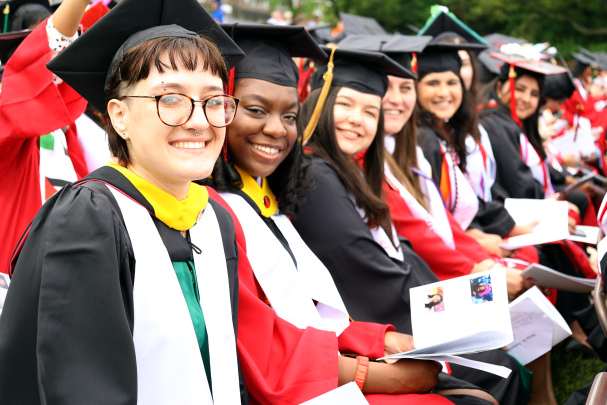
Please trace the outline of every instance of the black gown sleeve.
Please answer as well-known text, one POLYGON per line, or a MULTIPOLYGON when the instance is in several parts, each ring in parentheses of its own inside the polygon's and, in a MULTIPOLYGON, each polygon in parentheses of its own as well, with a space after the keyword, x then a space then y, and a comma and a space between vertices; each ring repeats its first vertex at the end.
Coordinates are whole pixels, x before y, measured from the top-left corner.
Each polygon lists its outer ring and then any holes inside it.
POLYGON ((398 332, 411 333, 409 294, 410 288, 438 281, 438 279, 421 259, 405 246, 405 262, 390 258, 379 244, 375 242, 367 225, 360 217, 344 185, 336 172, 328 162, 316 157, 313 160, 313 175, 316 186, 314 191, 307 195, 300 212, 293 220, 293 224, 305 242, 330 271, 349 313, 354 320, 390 324, 394 325, 398 332))
POLYGON ((66 186, 43 206, 35 218, 17 263, 0 321, 0 397, 3 405, 42 404, 54 405, 103 404, 137 404, 137 373, 134 344, 132 339, 133 323, 133 299, 132 294, 134 258, 128 251, 129 242, 119 216, 106 197, 83 187, 66 186))
POLYGON ((481 120, 482 124, 488 133, 496 163, 496 180, 492 188, 493 199, 503 201, 507 198, 517 198, 544 199, 544 194, 543 186, 533 177, 531 170, 522 159, 520 153, 520 128, 508 117, 503 117, 500 111, 485 115, 481 120))
MULTIPOLYGON (((486 233, 496 234, 503 238, 510 232, 515 225, 514 221, 505 208, 500 204, 496 202, 487 202, 477 197, 479 204, 479 209, 475 217, 468 227, 479 229, 486 233)), ((425 157, 432 167, 432 177, 436 184, 440 186, 441 178, 442 160, 443 158, 438 137, 432 130, 425 128, 420 128, 418 132, 418 143, 422 149, 425 157)))

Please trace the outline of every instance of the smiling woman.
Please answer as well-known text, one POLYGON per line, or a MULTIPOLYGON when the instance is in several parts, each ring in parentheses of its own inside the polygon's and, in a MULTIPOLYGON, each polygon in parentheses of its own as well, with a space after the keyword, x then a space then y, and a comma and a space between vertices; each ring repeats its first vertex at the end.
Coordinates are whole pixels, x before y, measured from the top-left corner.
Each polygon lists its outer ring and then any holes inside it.
POLYGON ((226 62, 235 64, 244 54, 195 0, 124 0, 50 63, 47 67, 111 119, 108 131, 111 149, 119 163, 103 166, 76 184, 68 184, 42 206, 13 256, 12 281, 0 322, 0 400, 3 404, 74 403, 142 403, 153 405, 184 403, 225 405, 248 403, 248 394, 240 375, 236 347, 238 303, 238 254, 233 222, 227 211, 211 198, 205 188, 191 182, 210 174, 225 139, 225 126, 230 123, 236 111, 236 99, 222 94, 227 80, 226 62), (213 41, 201 37, 195 32, 214 32, 213 41), (11 382, 10 375, 19 379, 18 385, 11 382))

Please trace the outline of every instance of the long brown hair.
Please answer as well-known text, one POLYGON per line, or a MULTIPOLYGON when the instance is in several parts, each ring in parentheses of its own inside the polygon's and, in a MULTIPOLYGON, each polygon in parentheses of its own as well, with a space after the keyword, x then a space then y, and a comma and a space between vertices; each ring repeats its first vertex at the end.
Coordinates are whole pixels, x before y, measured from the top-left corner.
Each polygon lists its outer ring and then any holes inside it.
POLYGON ((394 135, 395 139, 395 147, 393 155, 386 153, 385 157, 390 169, 399 182, 401 182, 419 203, 425 208, 427 208, 425 197, 420 184, 419 177, 413 173, 412 169, 418 167, 417 153, 416 149, 417 145, 416 137, 417 133, 415 109, 411 116, 400 131, 394 135))
MULTIPOLYGON (((390 211, 382 196, 383 192, 384 172, 383 168, 384 160, 384 122, 383 109, 380 109, 377 132, 373 141, 366 152, 363 163, 362 168, 348 158, 339 148, 335 134, 334 113, 335 100, 341 87, 332 86, 329 91, 318 124, 307 145, 312 150, 313 154, 331 163, 343 182, 347 190, 351 193, 359 207, 363 209, 367 224, 371 227, 378 225, 382 227, 392 240, 391 222, 390 211)), ((316 89, 310 93, 301 108, 298 124, 302 132, 310 120, 322 89, 316 89)))

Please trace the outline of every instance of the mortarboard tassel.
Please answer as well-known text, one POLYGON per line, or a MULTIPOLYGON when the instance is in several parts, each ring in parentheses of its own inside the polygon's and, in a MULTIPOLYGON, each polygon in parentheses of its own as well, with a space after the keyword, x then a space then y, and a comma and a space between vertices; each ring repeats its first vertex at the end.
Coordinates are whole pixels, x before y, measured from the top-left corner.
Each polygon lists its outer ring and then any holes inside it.
POLYGON ((8 27, 10 8, 9 4, 6 4, 3 11, 4 17, 4 24, 3 33, 6 33, 8 29, 8 27))
POLYGON ((417 57, 416 53, 412 53, 412 57, 411 64, 412 72, 417 75, 418 71, 417 66, 417 57))
POLYGON ((517 75, 514 69, 514 65, 512 63, 510 66, 509 73, 508 78, 509 76, 510 94, 510 102, 511 118, 522 128, 523 126, 521 122, 518 117, 516 110, 515 85, 515 79, 517 75))
MULTIPOLYGON (((228 95, 233 96, 234 78, 234 73, 235 69, 236 68, 232 67, 229 73, 229 76, 227 92, 228 95)), ((228 138, 229 126, 226 127, 226 132, 223 147, 222 146, 223 154, 223 158, 224 162, 227 162, 227 150, 228 138)))
POLYGON ((327 72, 324 73, 323 78, 325 82, 322 88, 321 93, 310 120, 308 124, 305 129, 303 138, 302 145, 304 145, 308 142, 315 130, 317 125, 323 108, 330 89, 333 77, 333 69, 334 67, 333 60, 335 52, 338 48, 337 46, 333 46, 327 67, 327 72))

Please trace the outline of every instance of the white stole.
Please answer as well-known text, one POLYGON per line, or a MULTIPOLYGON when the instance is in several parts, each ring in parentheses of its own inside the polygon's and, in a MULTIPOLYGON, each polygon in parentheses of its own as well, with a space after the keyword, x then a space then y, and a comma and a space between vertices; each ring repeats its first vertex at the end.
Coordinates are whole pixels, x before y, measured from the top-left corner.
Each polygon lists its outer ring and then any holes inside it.
POLYGON ((479 206, 478 199, 473 189, 461 171, 459 167, 455 165, 452 159, 451 154, 444 145, 444 141, 440 141, 440 147, 449 168, 449 176, 451 192, 450 204, 447 208, 452 212, 454 218, 463 230, 467 229, 478 212, 479 206))
POLYGON ((495 182, 496 174, 496 164, 491 145, 488 135, 485 129, 479 124, 479 129, 481 136, 480 142, 478 142, 470 135, 467 136, 466 141, 467 156, 466 165, 466 176, 470 181, 476 195, 485 201, 492 201, 491 188, 495 182))
POLYGON ((291 250, 297 261, 297 267, 287 251, 248 202, 240 196, 232 193, 219 193, 235 213, 244 231, 247 247, 247 255, 256 277, 277 315, 299 328, 304 329, 310 326, 320 330, 333 331, 339 336, 349 324, 349 317, 347 311, 330 273, 303 241, 287 217, 277 214, 271 217, 287 241, 291 250), (313 300, 319 302, 315 307, 313 300))
POLYGON ((424 221, 428 227, 442 239, 444 243, 452 249, 455 249, 455 245, 452 230, 439 192, 435 184, 432 180, 418 174, 421 186, 423 184, 424 194, 428 197, 426 200, 430 205, 430 209, 432 214, 426 210, 394 175, 391 171, 387 163, 384 169, 388 183, 394 187, 399 193, 415 217, 424 221))
POLYGON ((545 199, 551 198, 554 194, 546 162, 542 161, 539 155, 533 146, 529 141, 527 136, 521 132, 520 137, 520 142, 521 156, 526 165, 530 168, 533 176, 544 188, 545 195, 545 199))
MULTIPOLYGON (((380 225, 370 229, 373 238, 385 251, 390 257, 404 262, 404 256, 398 237, 396 230, 392 222, 391 227, 393 237, 392 242, 384 229, 380 225)), ((354 197, 350 193, 349 197, 362 220, 365 221, 366 217, 364 210, 358 206, 354 197)))
POLYGON ((235 336, 233 327, 228 277, 220 229, 212 207, 209 203, 190 233, 191 241, 202 250, 202 254, 194 254, 194 261, 197 273, 201 307, 203 311, 208 334, 213 392, 211 395, 202 358, 188 308, 168 253, 148 211, 120 191, 108 185, 120 207, 133 248, 136 261, 135 281, 133 289, 134 311, 134 324, 133 339, 136 353, 138 388, 138 404, 151 405, 179 404, 184 405, 227 405, 240 404, 240 393, 235 336))

